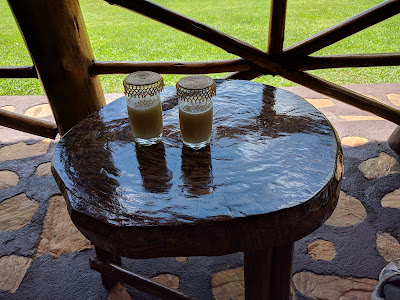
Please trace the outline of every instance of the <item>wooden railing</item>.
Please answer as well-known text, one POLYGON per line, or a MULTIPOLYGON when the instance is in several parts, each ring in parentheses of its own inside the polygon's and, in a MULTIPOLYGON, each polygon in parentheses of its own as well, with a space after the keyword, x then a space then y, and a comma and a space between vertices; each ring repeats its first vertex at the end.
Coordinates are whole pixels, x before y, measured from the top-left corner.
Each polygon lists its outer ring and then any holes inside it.
MULTIPOLYGON (((7 68, 0 68, 0 77, 35 78, 39 75, 53 110, 60 134, 64 133, 81 119, 104 105, 104 98, 96 75, 123 73, 129 73, 139 70, 150 70, 164 74, 197 74, 231 72, 223 78, 234 79, 251 79, 268 74, 277 75, 328 96, 370 112, 400 125, 400 111, 382 103, 338 85, 305 72, 307 70, 334 68, 390 66, 400 66, 400 53, 354 54, 327 56, 309 56, 313 53, 380 22, 396 15, 400 12, 400 0, 388 0, 326 30, 287 48, 283 49, 287 0, 271 0, 271 6, 268 41, 268 50, 264 51, 202 23, 146 0, 105 0, 113 5, 117 5, 145 16, 210 43, 241 58, 231 60, 199 62, 101 62, 94 59, 79 6, 78 0, 63 0, 61 6, 50 0, 40 0, 41 5, 37 5, 37 0, 28 0, 23 2, 15 0, 8 0, 34 62, 35 67, 7 68), (34 19, 34 11, 39 15, 44 12, 51 13, 51 18, 34 19), (77 83, 78 79, 87 83, 87 87, 77 83), (55 34, 59 35, 57 39, 53 39, 55 34), (49 25, 52 30, 45 30, 49 25), (41 31, 40 37, 36 32, 41 31), (75 92, 68 91, 73 88, 75 92)), ((400 143, 400 130, 398 126, 391 139, 400 143)))

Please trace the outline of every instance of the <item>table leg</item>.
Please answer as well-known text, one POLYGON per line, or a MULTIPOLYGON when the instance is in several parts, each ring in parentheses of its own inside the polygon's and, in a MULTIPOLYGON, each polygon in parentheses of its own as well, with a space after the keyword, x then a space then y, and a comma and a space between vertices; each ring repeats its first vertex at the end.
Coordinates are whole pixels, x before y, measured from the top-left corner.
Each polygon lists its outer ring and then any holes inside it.
POLYGON ((245 298, 249 300, 250 299, 269 300, 270 277, 271 257, 272 253, 272 249, 270 248, 265 250, 250 251, 244 252, 244 265, 245 287, 245 298))
POLYGON ((289 299, 290 291, 291 291, 292 271, 293 256, 294 244, 292 243, 288 245, 281 247, 274 247, 272 251, 271 272, 270 291, 270 295, 271 299, 289 299))
POLYGON ((286 246, 270 248, 271 249, 252 251, 248 251, 244 253, 245 277, 245 295, 246 299, 275 300, 288 300, 290 295, 292 272, 293 250, 294 243, 292 243, 286 246))
MULTIPOLYGON (((121 257, 117 255, 111 253, 97 246, 95 246, 96 255, 99 260, 104 263, 110 263, 115 264, 121 266, 121 257)), ((118 283, 118 279, 107 276, 108 275, 101 274, 102 282, 106 289, 110 289, 118 283)))

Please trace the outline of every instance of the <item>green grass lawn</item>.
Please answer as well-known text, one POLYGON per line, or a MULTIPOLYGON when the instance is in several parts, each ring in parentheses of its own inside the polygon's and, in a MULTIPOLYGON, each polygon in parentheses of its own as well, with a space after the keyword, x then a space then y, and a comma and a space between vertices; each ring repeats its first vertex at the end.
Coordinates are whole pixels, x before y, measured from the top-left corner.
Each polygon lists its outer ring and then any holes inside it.
MULTIPOLYGON (((119 61, 123 60, 140 61, 189 61, 218 60, 235 58, 235 56, 207 43, 124 9, 112 6, 101 0, 81 0, 80 3, 96 60, 105 61, 119 61)), ((200 21, 264 50, 267 46, 269 14, 269 1, 253 0, 193 0, 189 1, 169 0, 156 0, 157 3, 200 21)), ((358 0, 354 1, 342 0, 321 0, 317 2, 309 0, 288 0, 287 17, 284 48, 289 46, 338 23, 368 8, 380 3, 380 0, 358 0)), ((396 16, 339 42, 316 53, 320 55, 362 53, 398 52, 400 48, 400 16, 396 16)), ((0 66, 19 66, 32 65, 30 58, 6 0, 0 0, 0 66)), ((400 67, 380 67, 378 68, 341 69, 312 71, 316 75, 338 84, 381 83, 399 82, 400 74, 400 67)), ((39 81, 34 79, 0 79, 0 95, 43 94, 39 81)), ((104 92, 122 92, 122 81, 126 74, 100 76, 104 92)), ((255 80, 256 81, 276 86, 290 86, 294 84, 279 77, 265 76, 255 80)), ((163 75, 167 85, 172 85, 182 76, 174 75, 163 75)), ((211 76, 217 78, 225 74, 215 74, 211 76)))

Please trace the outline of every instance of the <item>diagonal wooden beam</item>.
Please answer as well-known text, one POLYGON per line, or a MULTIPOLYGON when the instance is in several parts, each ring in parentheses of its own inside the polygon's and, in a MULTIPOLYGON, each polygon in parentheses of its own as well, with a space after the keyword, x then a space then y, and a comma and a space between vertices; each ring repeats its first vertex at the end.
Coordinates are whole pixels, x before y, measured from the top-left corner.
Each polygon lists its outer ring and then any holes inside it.
POLYGON ((276 70, 280 68, 280 64, 273 60, 264 52, 240 40, 228 35, 227 34, 195 20, 175 12, 159 5, 146 0, 105 0, 111 4, 117 5, 133 11, 184 32, 214 45, 228 52, 241 57, 246 60, 256 63, 266 69, 276 72, 276 70))
POLYGON ((114 278, 119 281, 123 282, 130 285, 135 288, 145 292, 158 298, 166 300, 196 300, 196 299, 185 295, 181 293, 170 288, 164 286, 139 275, 131 272, 117 265, 109 263, 105 263, 101 261, 96 258, 90 257, 90 267, 98 272, 106 274, 114 278))
POLYGON ((342 55, 322 56, 314 57, 310 56, 300 57, 297 56, 289 59, 292 60, 293 58, 293 63, 288 65, 294 69, 300 71, 307 70, 311 70, 333 68, 367 67, 390 66, 400 66, 400 53, 378 53, 374 54, 364 54, 342 55))
POLYGON ((287 79, 311 89, 315 91, 333 98, 348 104, 352 105, 386 119, 400 125, 400 111, 392 107, 343 87, 327 81, 310 74, 304 72, 296 71, 291 72, 289 71, 282 71, 279 75, 287 79))
POLYGON ((286 55, 308 55, 337 42, 351 35, 369 27, 395 15, 400 13, 400 0, 388 0, 352 17, 347 20, 332 27, 315 35, 289 47, 283 50, 286 55))
POLYGON ((89 69, 89 73, 93 76, 103 74, 124 74, 142 70, 146 70, 164 74, 194 74, 215 73, 219 73, 237 71, 245 71, 250 70, 250 66, 244 59, 231 59, 233 60, 213 61, 191 62, 138 62, 124 61, 120 62, 98 61, 94 61, 89 69))

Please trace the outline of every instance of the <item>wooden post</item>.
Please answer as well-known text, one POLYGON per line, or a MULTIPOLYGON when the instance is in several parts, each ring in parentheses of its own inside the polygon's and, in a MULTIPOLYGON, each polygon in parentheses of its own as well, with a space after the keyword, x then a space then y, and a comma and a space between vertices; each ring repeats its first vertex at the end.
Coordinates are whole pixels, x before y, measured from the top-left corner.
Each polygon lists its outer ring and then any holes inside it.
POLYGON ((267 300, 276 298, 270 298, 269 292, 270 288, 271 262, 271 256, 272 248, 270 248, 265 250, 247 251, 244 252, 244 264, 245 286, 245 300, 254 299, 267 300))
POLYGON ((283 46, 284 38, 285 24, 286 16, 287 0, 272 0, 271 3, 270 21, 269 25, 268 46, 268 53, 271 55, 277 55, 281 54, 283 46))
POLYGON ((397 126, 397 127, 391 135, 388 140, 388 142, 393 151, 400 155, 400 126, 397 126))
MULTIPOLYGON (((117 255, 111 253, 99 247, 95 246, 96 255, 98 259, 102 262, 107 264, 108 263, 117 264, 115 265, 121 266, 121 257, 117 255)), ((119 283, 118 278, 104 274, 101 274, 102 282, 105 288, 109 290, 113 287, 119 283)))
POLYGON ((23 0, 7 0, 17 22, 37 71, 38 75, 49 101, 60 133, 64 134, 77 123, 91 113, 95 112, 105 105, 104 95, 98 77, 89 77, 88 69, 94 58, 78 0, 23 0))
POLYGON ((293 255, 294 247, 294 243, 291 243, 285 246, 274 247, 272 251, 271 263, 270 286, 270 299, 288 299, 291 293, 292 271, 293 255))

